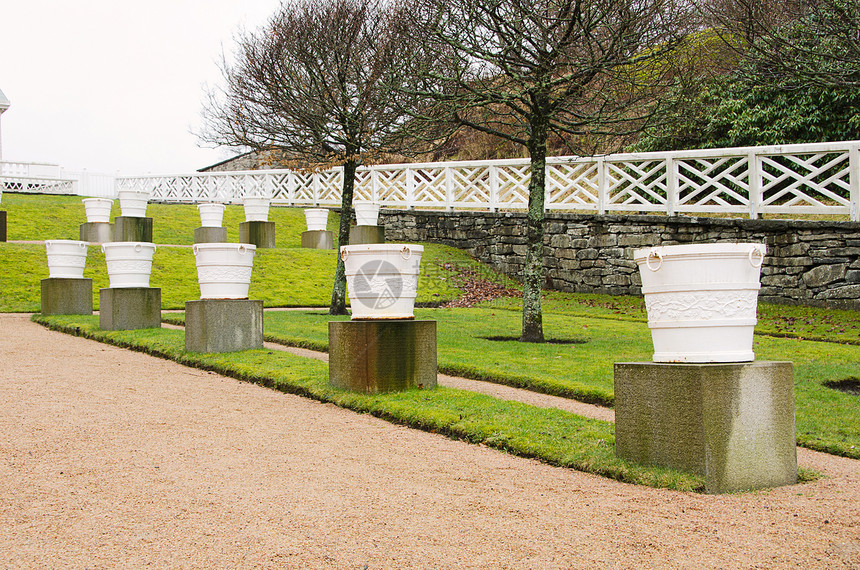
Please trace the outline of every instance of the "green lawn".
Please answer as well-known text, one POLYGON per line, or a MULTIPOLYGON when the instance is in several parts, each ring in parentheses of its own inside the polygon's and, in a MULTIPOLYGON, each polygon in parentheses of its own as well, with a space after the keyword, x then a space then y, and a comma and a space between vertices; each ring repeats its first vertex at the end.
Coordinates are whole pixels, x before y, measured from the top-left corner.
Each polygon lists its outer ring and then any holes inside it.
MULTIPOLYGON (((490 337, 517 336, 521 315, 516 311, 494 308, 466 309, 417 309, 416 318, 437 319, 438 361, 440 371, 473 379, 486 380, 605 405, 613 405, 613 366, 615 362, 651 360, 652 348, 647 324, 602 316, 570 316, 558 313, 545 314, 544 323, 549 339, 572 340, 572 344, 537 344, 486 340, 490 337)), ((860 346, 757 335, 753 341, 757 360, 790 361, 794 363, 795 391, 798 443, 809 448, 860 459, 860 397, 826 387, 826 382, 860 377, 860 346)), ((327 350, 327 322, 333 318, 320 311, 276 312, 266 313, 265 330, 267 339, 295 346, 327 350)), ((180 314, 167 316, 176 322, 183 320, 180 314)))
MULTIPOLYGON (((438 320, 440 371, 478 379, 484 379, 605 405, 613 405, 613 362, 650 360, 651 347, 643 301, 639 298, 547 292, 543 307, 545 331, 549 339, 562 340, 569 344, 528 345, 514 341, 488 340, 492 337, 518 337, 520 330, 520 299, 512 298, 497 299, 469 309, 417 309, 416 316, 438 320)), ((826 387, 824 383, 860 377, 860 336, 855 312, 799 307, 760 305, 755 348, 757 359, 794 361, 798 436, 800 445, 860 459, 860 406, 858 397, 826 387)), ((329 305, 336 252, 298 248, 305 221, 301 208, 272 208, 270 219, 276 221, 277 248, 257 251, 252 278, 251 298, 262 299, 267 307, 316 307, 329 305)), ((150 204, 148 213, 154 220, 154 241, 179 246, 158 248, 154 260, 151 285, 162 289, 163 309, 183 309, 185 301, 199 298, 194 260, 190 247, 199 219, 195 206, 150 204)), ((4 193, 2 207, 9 212, 9 240, 78 239, 78 225, 85 220, 83 205, 78 197, 33 196, 4 193)), ((43 244, 2 243, 0 249, 0 311, 36 312, 40 304, 39 281, 48 275, 43 244)), ((460 294, 454 285, 458 268, 472 268, 489 281, 504 282, 500 276, 456 249, 425 243, 417 303, 432 306, 460 294)), ((289 344, 326 350, 328 316, 323 312, 267 312, 265 328, 268 337, 289 344)), ((109 285, 100 248, 90 247, 85 275, 94 279, 94 305, 98 309, 98 289, 109 285)), ((238 239, 238 224, 243 218, 240 206, 229 206, 225 218, 229 239, 238 239)), ((328 227, 334 230, 339 218, 331 214, 328 227)))

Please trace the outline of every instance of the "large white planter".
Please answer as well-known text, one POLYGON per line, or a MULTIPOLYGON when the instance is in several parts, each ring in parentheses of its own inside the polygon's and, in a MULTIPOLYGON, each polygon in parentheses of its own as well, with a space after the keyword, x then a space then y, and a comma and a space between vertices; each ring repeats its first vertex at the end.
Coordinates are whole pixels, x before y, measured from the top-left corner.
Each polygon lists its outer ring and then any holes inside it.
POLYGON ((146 242, 112 242, 102 244, 102 250, 104 254, 111 288, 149 287, 149 284, 153 255, 156 250, 155 244, 146 242))
POLYGON ((765 252, 765 245, 749 243, 718 243, 655 247, 635 250, 634 258, 639 267, 654 350, 653 361, 691 363, 754 361, 753 340, 761 267, 765 252))
POLYGON ((247 299, 248 295, 256 246, 251 244, 229 243, 203 243, 192 246, 195 257, 201 294, 201 299, 247 299))
POLYGON ((85 208, 87 222, 92 223, 106 223, 110 221, 110 217, 113 200, 104 198, 87 198, 82 200, 85 208))
POLYGON ((201 221, 201 227, 222 227, 223 216, 226 206, 220 203, 202 203, 197 205, 201 221))
POLYGON ((414 303, 417 293, 417 285, 423 246, 398 244, 361 244, 340 247, 340 255, 344 261, 348 294, 351 305, 353 320, 397 319, 414 319, 414 303))
POLYGON ((47 261, 49 270, 49 278, 83 278, 88 248, 87 242, 71 240, 49 240, 45 242, 46 246, 47 261))
POLYGON ((149 192, 137 191, 119 191, 118 196, 120 203, 121 215, 125 217, 137 217, 141 218, 146 217, 146 212, 149 196, 149 192))
POLYGON ((305 209, 304 212, 306 219, 307 231, 315 231, 326 230, 329 212, 329 210, 324 208, 320 209, 305 209))
POLYGON ((378 204, 367 202, 358 202, 353 205, 355 210, 357 225, 366 226, 377 226, 380 207, 378 204))
POLYGON ((246 221, 246 222, 257 221, 268 221, 268 216, 270 204, 270 200, 263 198, 258 198, 251 197, 243 199, 243 203, 246 221))

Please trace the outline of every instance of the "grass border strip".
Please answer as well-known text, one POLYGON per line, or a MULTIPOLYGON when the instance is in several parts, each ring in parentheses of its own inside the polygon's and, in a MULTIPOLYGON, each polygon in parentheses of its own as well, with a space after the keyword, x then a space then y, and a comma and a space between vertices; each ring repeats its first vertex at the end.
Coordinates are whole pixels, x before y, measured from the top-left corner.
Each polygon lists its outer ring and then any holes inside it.
MULTIPOLYGON (((51 330, 84 338, 170 360, 189 367, 218 373, 241 381, 245 381, 282 392, 336 405, 360 413, 366 413, 389 422, 475 444, 479 444, 520 457, 537 460, 549 465, 581 471, 625 483, 690 492, 703 492, 705 478, 693 474, 664 468, 639 465, 612 457, 612 461, 601 461, 600 453, 555 451, 542 448, 542 442, 518 437, 514 430, 489 430, 497 426, 481 422, 480 416, 464 414, 454 417, 447 409, 427 408, 424 414, 417 414, 399 401, 387 401, 371 396, 332 389, 317 391, 289 382, 278 382, 276 378, 262 374, 251 374, 226 366, 219 366, 183 351, 179 354, 148 345, 145 341, 131 342, 111 337, 110 330, 100 334, 79 326, 55 322, 36 313, 32 316, 33 321, 51 330)), ((560 414, 575 418, 582 425, 576 431, 592 429, 610 423, 584 418, 560 410, 540 408, 538 413, 547 415, 560 414)), ((462 393, 467 394, 469 398, 500 402, 513 408, 530 406, 516 402, 508 402, 480 394, 447 388, 440 388, 447 395, 462 393)), ((604 439, 593 439, 590 448, 606 451, 611 444, 604 439)), ((560 439, 570 439, 565 435, 560 439)))

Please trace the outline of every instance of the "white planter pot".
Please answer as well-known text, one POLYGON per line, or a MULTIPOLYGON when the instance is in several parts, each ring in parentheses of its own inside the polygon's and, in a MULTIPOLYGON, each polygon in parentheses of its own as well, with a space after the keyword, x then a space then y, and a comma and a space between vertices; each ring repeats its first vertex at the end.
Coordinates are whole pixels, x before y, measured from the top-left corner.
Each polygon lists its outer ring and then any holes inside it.
POLYGON ((268 217, 270 202, 268 199, 260 198, 245 198, 243 201, 246 222, 257 221, 268 221, 268 217))
POLYGON ((88 249, 88 242, 69 240, 49 240, 45 242, 46 246, 47 260, 49 271, 49 278, 83 278, 83 274, 85 266, 88 249))
POLYGON ((248 295, 256 246, 251 244, 229 243, 205 243, 193 245, 193 251, 195 256, 201 295, 201 299, 247 299, 248 295))
POLYGON ((307 230, 310 231, 315 231, 326 230, 329 212, 329 209, 305 209, 304 212, 306 220, 307 230))
POLYGON ((149 287, 149 284, 153 255, 156 250, 155 244, 146 242, 112 242, 102 244, 102 250, 104 254, 111 288, 149 287))
POLYGON ((149 192, 135 191, 119 191, 118 196, 120 203, 121 215, 125 217, 146 217, 146 212, 149 196, 149 192))
POLYGON ((377 226, 380 207, 378 204, 367 202, 354 203, 354 208, 356 216, 357 225, 366 226, 377 226))
POLYGON ((220 203, 202 203, 197 206, 199 213, 202 227, 222 227, 223 216, 226 206, 220 203))
POLYGON ((718 243, 665 246, 635 250, 634 258, 639 267, 654 350, 653 361, 696 363, 723 362, 744 362, 754 360, 753 333, 757 318, 756 313, 758 292, 760 288, 760 269, 765 253, 765 245, 749 243, 718 243))
POLYGON ((414 319, 414 303, 417 292, 417 284, 423 247, 418 245, 390 244, 363 244, 340 247, 340 254, 345 264, 348 294, 351 305, 353 320, 399 319, 414 319))
POLYGON ((85 208, 87 222, 92 223, 106 223, 110 221, 110 217, 113 200, 102 198, 87 198, 82 200, 85 208))

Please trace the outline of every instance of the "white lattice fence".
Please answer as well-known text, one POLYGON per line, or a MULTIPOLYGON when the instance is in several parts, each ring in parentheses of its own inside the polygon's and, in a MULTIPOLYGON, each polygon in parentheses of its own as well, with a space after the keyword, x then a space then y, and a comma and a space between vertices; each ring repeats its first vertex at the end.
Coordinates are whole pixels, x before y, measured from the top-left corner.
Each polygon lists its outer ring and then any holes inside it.
MULTIPOLYGON (((642 212, 674 214, 717 213, 741 214, 756 217, 764 213, 846 215, 857 221, 860 201, 860 140, 836 143, 611 155, 600 157, 554 157, 547 161, 546 209, 559 211, 642 212)), ((371 200, 388 207, 407 208, 514 210, 528 208, 529 160, 515 160, 389 165, 360 168, 356 174, 355 200, 371 200)), ((279 170, 210 173, 117 179, 117 187, 150 190, 155 201, 239 201, 246 195, 270 196, 277 204, 340 206, 342 169, 314 173, 279 170)))

